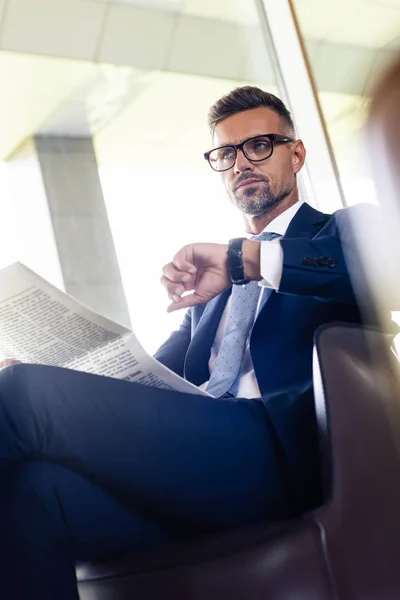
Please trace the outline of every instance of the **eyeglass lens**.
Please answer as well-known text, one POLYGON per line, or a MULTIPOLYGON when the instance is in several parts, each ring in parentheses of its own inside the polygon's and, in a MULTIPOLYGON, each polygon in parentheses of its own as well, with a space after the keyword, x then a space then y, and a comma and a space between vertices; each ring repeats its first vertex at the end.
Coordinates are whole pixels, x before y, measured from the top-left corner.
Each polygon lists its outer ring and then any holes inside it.
MULTIPOLYGON (((272 153, 272 142, 268 137, 261 136, 248 140, 243 147, 243 152, 248 159, 254 161, 260 161, 269 157, 272 153)), ((212 151, 209 156, 209 162, 213 169, 219 171, 226 170, 232 167, 236 160, 236 150, 234 146, 223 146, 212 151)))

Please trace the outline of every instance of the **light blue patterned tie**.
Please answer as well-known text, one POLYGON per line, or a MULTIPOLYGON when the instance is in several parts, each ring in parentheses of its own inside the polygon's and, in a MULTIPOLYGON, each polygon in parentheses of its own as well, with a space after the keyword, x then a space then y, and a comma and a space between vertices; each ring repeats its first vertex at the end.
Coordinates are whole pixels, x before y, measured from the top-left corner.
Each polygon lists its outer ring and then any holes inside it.
MULTIPOLYGON (((226 326, 220 348, 206 390, 215 397, 221 397, 228 393, 235 395, 237 391, 244 351, 255 320, 260 290, 259 286, 257 281, 252 281, 242 286, 238 285, 233 286, 231 297, 231 304, 226 326)), ((281 236, 271 232, 265 232, 251 238, 253 240, 260 241, 271 240, 281 236)))

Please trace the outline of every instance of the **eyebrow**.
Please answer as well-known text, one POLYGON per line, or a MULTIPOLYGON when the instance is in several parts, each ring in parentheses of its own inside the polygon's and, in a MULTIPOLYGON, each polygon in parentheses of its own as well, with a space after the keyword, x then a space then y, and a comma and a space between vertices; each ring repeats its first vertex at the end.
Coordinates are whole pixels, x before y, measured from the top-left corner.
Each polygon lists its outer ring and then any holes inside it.
MULTIPOLYGON (((254 137, 262 136, 267 135, 264 131, 263 133, 255 133, 251 135, 246 136, 246 137, 235 142, 231 141, 231 142, 220 143, 216 146, 215 147, 217 148, 225 146, 236 145, 244 142, 245 141, 254 137)), ((213 142, 214 144, 214 139, 213 142)))

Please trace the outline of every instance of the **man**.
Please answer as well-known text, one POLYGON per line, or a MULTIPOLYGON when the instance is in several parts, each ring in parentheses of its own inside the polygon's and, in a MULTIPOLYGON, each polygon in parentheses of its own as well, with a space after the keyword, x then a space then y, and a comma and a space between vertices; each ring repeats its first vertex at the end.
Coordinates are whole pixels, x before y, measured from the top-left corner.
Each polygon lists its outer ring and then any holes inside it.
POLYGON ((77 598, 74 561, 97 560, 178 538, 268 520, 290 518, 320 502, 316 435, 312 390, 312 343, 317 326, 334 320, 358 322, 360 318, 343 256, 342 245, 353 247, 347 210, 340 211, 332 218, 299 201, 297 177, 306 157, 303 143, 295 138, 292 117, 279 99, 256 88, 239 88, 217 102, 209 113, 214 149, 205 155, 212 168, 222 177, 230 197, 243 214, 246 232, 251 235, 263 233, 262 239, 235 240, 228 244, 195 244, 184 247, 164 269, 162 282, 172 300, 170 311, 189 307, 181 327, 157 352, 157 359, 217 397, 178 393, 61 369, 34 365, 13 365, 0 373, 0 489, 2 505, 0 515, 0 580, 13 599, 70 600, 77 598))

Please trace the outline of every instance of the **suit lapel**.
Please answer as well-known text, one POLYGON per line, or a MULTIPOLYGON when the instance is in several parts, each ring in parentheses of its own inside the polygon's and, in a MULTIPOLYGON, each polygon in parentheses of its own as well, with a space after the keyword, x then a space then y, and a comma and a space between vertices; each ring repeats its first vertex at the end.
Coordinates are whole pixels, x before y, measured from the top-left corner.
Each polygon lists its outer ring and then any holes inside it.
POLYGON ((332 215, 325 214, 313 208, 308 203, 303 203, 293 218, 288 227, 284 238, 309 237, 313 237, 324 225, 331 216, 332 215))
POLYGON ((208 360, 209 362, 211 348, 227 301, 231 293, 231 288, 230 288, 207 303, 197 325, 187 352, 184 370, 186 380, 187 379, 196 385, 200 385, 209 378, 208 360))
MULTIPOLYGON (((307 237, 311 238, 322 228, 331 215, 325 214, 313 208, 308 203, 303 203, 291 221, 283 238, 307 237)), ((263 287, 258 316, 265 307, 268 301, 276 293, 275 290, 263 287)))

